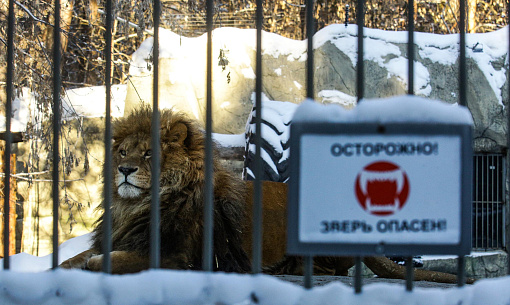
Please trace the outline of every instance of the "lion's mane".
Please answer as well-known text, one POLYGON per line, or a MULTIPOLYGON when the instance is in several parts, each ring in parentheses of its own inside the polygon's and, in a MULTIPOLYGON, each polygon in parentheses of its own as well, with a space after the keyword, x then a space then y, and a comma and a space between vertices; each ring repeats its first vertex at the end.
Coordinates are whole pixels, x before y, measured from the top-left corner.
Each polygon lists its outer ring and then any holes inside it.
MULTIPOLYGON (((185 115, 171 110, 162 110, 160 114, 161 122, 161 174, 160 178, 161 246, 161 268, 202 269, 202 264, 205 169, 204 155, 205 137, 200 127, 185 115)), ((214 157, 214 269, 230 272, 246 272, 250 270, 250 262, 241 245, 241 233, 245 219, 245 187, 243 181, 235 178, 220 165, 214 157)), ((139 188, 131 197, 119 194, 119 189, 114 180, 112 210, 112 250, 133 252, 145 258, 149 255, 150 243, 150 188, 139 188)), ((123 118, 116 120, 113 125, 113 172, 118 175, 128 145, 131 151, 139 150, 150 150, 150 137, 152 118, 152 109, 144 107, 123 118)), ((103 232, 103 215, 98 219, 92 238, 94 251, 100 252, 102 248, 103 232)), ((146 169, 141 179, 150 184, 150 157, 147 153, 139 158, 139 166, 146 169)))

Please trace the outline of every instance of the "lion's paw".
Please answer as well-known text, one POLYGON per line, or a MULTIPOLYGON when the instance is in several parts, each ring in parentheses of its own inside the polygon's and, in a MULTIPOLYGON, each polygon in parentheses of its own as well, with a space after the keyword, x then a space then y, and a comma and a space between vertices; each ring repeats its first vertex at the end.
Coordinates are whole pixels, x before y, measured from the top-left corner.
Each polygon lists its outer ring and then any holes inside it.
POLYGON ((102 269, 103 259, 103 255, 101 254, 99 255, 92 256, 88 261, 87 264, 87 269, 91 270, 92 271, 101 271, 102 269))
POLYGON ((93 251, 89 250, 87 250, 63 262, 59 265, 60 268, 69 269, 86 269, 88 260, 94 253, 93 251))

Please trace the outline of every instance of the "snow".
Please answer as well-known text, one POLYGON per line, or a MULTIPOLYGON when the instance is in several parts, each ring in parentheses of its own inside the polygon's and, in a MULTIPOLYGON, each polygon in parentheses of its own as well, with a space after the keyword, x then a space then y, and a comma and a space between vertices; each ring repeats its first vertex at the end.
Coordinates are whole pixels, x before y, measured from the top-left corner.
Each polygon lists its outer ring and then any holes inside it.
MULTIPOLYGON (((64 112, 64 117, 75 117, 79 116, 90 117, 105 117, 106 103, 106 88, 103 86, 96 86, 94 87, 87 87, 67 90, 63 98, 64 112)), ((112 117, 122 117, 124 114, 124 102, 126 97, 127 91, 126 85, 113 85, 111 89, 111 113, 112 117)))
MULTIPOLYGON (((339 282, 335 282, 308 290, 294 284, 263 274, 254 275, 242 274, 211 273, 191 271, 161 270, 150 270, 135 274, 119 276, 76 270, 65 270, 61 269, 46 271, 50 266, 50 256, 37 258, 26 254, 18 254, 11 257, 11 270, 0 271, 0 304, 163 304, 234 304, 238 305, 261 304, 265 305, 283 304, 346 304, 401 305, 418 304, 427 305, 474 304, 508 304, 510 300, 510 277, 480 280, 474 284, 458 288, 443 289, 437 288, 416 288, 411 292, 406 292, 403 285, 380 283, 365 285, 361 294, 355 294, 353 288, 339 282)), ((88 248, 90 234, 69 240, 61 245, 59 255, 63 260, 88 248)))
MULTIPOLYGON (((508 45, 500 42, 508 41, 508 26, 497 31, 480 34, 466 34, 466 57, 473 59, 484 74, 499 100, 502 104, 501 90, 506 79, 506 68, 502 67, 498 71, 491 63, 506 55, 508 51, 508 45), (484 52, 477 52, 473 50, 476 44, 479 49, 481 45, 484 52)), ((365 37, 364 58, 371 60, 388 69, 389 76, 395 76, 407 84, 407 60, 402 53, 399 44, 407 44, 408 35, 406 31, 396 32, 364 28, 365 37)), ((414 41, 420 56, 445 65, 452 65, 459 59, 459 34, 443 35, 415 32, 414 41)), ((353 66, 357 64, 357 25, 351 25, 347 26, 336 24, 324 28, 315 34, 313 43, 315 49, 328 42, 334 45, 351 59, 353 66)), ((425 67, 415 61, 415 93, 426 96, 430 95, 428 73, 425 67)))
POLYGON ((307 100, 300 105, 296 111, 294 117, 293 122, 344 122, 359 123, 364 122, 387 123, 413 123, 436 124, 448 124, 473 125, 472 116, 467 108, 459 105, 453 105, 443 102, 410 95, 393 97, 378 99, 364 99, 352 110, 348 110, 335 104, 324 105, 316 103, 312 100, 307 100))
POLYGON ((321 90, 318 94, 318 98, 322 98, 322 103, 330 103, 339 104, 343 106, 348 109, 349 109, 355 106, 357 101, 356 97, 349 95, 337 90, 321 90))

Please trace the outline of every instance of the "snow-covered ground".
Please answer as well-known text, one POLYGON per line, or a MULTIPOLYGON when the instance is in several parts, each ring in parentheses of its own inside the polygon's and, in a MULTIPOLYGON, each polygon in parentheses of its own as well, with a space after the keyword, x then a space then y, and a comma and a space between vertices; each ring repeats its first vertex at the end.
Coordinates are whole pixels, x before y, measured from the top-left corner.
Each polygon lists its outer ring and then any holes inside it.
MULTIPOLYGON (((361 294, 355 294, 353 288, 338 282, 307 290, 299 286, 263 274, 255 275, 195 272, 195 271, 151 270, 137 274, 120 276, 101 274, 78 270, 48 270, 51 264, 51 256, 37 258, 26 254, 19 254, 11 257, 11 271, 0 271, 0 304, 122 304, 235 304, 239 305, 260 304, 274 305, 281 304, 331 304, 410 305, 414 304, 435 305, 473 304, 510 305, 510 277, 481 280, 474 284, 458 288, 443 289, 437 288, 416 288, 411 292, 406 292, 403 285, 381 283, 365 285, 361 294)), ((70 240, 61 245, 60 258, 65 259, 88 248, 89 236, 85 235, 70 240)))

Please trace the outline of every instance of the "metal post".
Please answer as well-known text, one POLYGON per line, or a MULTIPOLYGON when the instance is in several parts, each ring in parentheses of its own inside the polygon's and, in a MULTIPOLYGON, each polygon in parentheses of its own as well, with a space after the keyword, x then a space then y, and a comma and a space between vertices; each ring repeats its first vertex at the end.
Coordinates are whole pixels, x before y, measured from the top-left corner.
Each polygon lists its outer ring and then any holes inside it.
POLYGON ((213 255, 214 251, 213 246, 213 232, 214 228, 213 215, 213 173, 212 130, 212 39, 213 21, 214 5, 213 0, 207 0, 207 50, 206 85, 206 135, 205 158, 205 193, 204 216, 204 238, 203 261, 203 271, 213 271, 213 255))
POLYGON ((466 50, 465 29, 466 9, 465 0, 460 0, 459 3, 460 16, 459 21, 459 33, 460 37, 459 42, 459 104, 463 106, 467 106, 467 81, 466 58, 466 50))
POLYGON ((256 19, 256 59, 255 110, 255 122, 256 126, 255 139, 255 146, 256 146, 254 167, 255 182, 254 180, 253 215, 253 221, 252 240, 253 244, 252 251, 252 274, 260 273, 262 269, 261 265, 262 257, 262 174, 263 176, 261 150, 262 140, 262 100, 261 96, 262 92, 262 37, 263 15, 263 5, 261 0, 257 0, 256 19))
POLYGON ((313 41, 313 37, 315 33, 313 13, 314 9, 314 0, 306 0, 306 21, 307 43, 307 98, 314 99, 314 64, 313 41))
MULTIPOLYGON (((357 60, 357 74, 356 78, 357 94, 357 102, 359 103, 364 96, 364 63, 363 59, 364 55, 364 9, 365 1, 361 0, 357 2, 357 10, 356 15, 358 29, 357 33, 358 37, 357 42, 358 51, 357 60)), ((355 275, 354 279, 355 293, 361 293, 362 287, 362 280, 361 276, 362 268, 362 256, 355 256, 355 275)))
POLYGON ((305 256, 304 259, 304 287, 307 289, 311 289, 313 286, 313 256, 305 256))
POLYGON ((358 46, 357 69, 357 76, 356 80, 357 90, 357 101, 359 102, 364 96, 364 63, 363 59, 364 55, 364 8, 365 1, 361 0, 357 2, 357 15, 358 37, 358 46))
MULTIPOLYGON (((510 105, 510 86, 506 86, 508 87, 508 94, 507 107, 505 107, 507 112, 507 160, 509 160, 510 158, 510 144, 510 110, 508 105, 510 105)), ((508 19, 507 24, 510 24, 510 1, 507 1, 507 17, 508 19)), ((503 237, 507 235, 505 223, 505 218, 509 216, 508 214, 503 220, 503 237)), ((507 255, 508 260, 507 264, 508 268, 507 270, 507 274, 510 275, 510 255, 507 255)), ((510 54, 510 29, 508 32, 508 54, 510 54)), ((510 179, 510 170, 507 170, 505 175, 507 183, 510 179)), ((507 81, 510 80, 510 72, 508 67, 507 70, 507 81)), ((506 202, 507 207, 505 207, 508 212, 508 206, 510 203, 510 198, 506 198, 507 204, 506 202)), ((502 246, 507 246, 504 241, 502 246)), ((506 186, 506 182, 502 185, 506 186)), ((504 195, 507 192, 503 192, 504 195)))
POLYGON ((160 268, 160 199, 159 195, 160 163, 160 126, 159 103, 159 40, 160 8, 160 0, 154 0, 153 17, 154 28, 153 49, 153 107, 151 133, 152 165, 151 182, 151 230, 150 239, 151 243, 150 252, 150 268, 160 268))
POLYGON ((362 292, 362 266, 363 258, 359 256, 355 257, 355 270, 354 283, 355 293, 358 294, 362 292))
POLYGON ((14 35, 15 27, 14 4, 14 0, 10 0, 8 11, 7 54, 6 97, 6 107, 5 111, 6 119, 5 148, 4 157, 4 168, 5 172, 4 181, 4 236, 3 238, 4 250, 3 269, 10 269, 9 246, 9 229, 10 225, 9 221, 10 203, 10 192, 11 154, 12 135, 11 130, 12 103, 13 95, 14 63, 14 35))
POLYGON ((459 256, 458 258, 458 262, 457 281, 458 281, 457 284, 458 287, 463 287, 465 283, 466 278, 465 265, 465 256, 459 256))
POLYGON ((410 256, 406 258, 406 291, 410 291, 409 292, 413 290, 414 271, 413 264, 413 258, 414 257, 410 256))
POLYGON ((414 95, 414 37, 414 0, 409 0, 408 3, 408 61, 408 95, 414 95))
POLYGON ((59 162, 60 158, 59 153, 60 120, 60 102, 61 80, 61 74, 60 70, 61 66, 61 40, 60 21, 61 23, 60 12, 61 8, 60 4, 60 0, 55 0, 54 23, 54 29, 53 34, 54 38, 53 51, 53 148, 53 169, 52 178, 53 218, 53 236, 52 240, 53 244, 52 269, 58 268, 58 241, 59 201, 59 162))
MULTIPOLYGON (((414 95, 414 31, 414 0, 408 0, 408 46, 407 50, 408 54, 408 95, 414 95)), ((412 291, 413 289, 414 268, 413 267, 413 256, 406 257, 406 291, 412 291)))
MULTIPOLYGON (((314 100, 314 58, 313 41, 313 37, 315 33, 315 21, 313 17, 314 8, 315 0, 306 0, 306 22, 307 44, 307 67, 306 71, 307 75, 307 98, 314 100)), ((313 285, 313 256, 309 255, 304 257, 305 271, 305 288, 311 289, 313 285)))
POLYGON ((112 17, 113 11, 112 0, 106 0, 106 37, 105 56, 106 60, 105 75, 105 94, 106 98, 105 115, 105 151, 104 174, 104 190, 103 239, 102 249, 103 255, 103 272, 107 273, 111 273, 111 260, 110 253, 112 250, 112 244, 111 235, 112 229, 111 204, 113 199, 112 186, 112 180, 113 176, 112 171, 112 138, 111 115, 111 89, 112 51, 112 17))
MULTIPOLYGON (((465 31, 466 9, 465 0, 460 0, 459 3, 460 16, 459 21, 459 36, 460 34, 459 43, 459 104, 463 106, 467 106, 467 80, 466 57, 466 46, 465 31)), ((464 256, 458 256, 458 271, 457 275, 458 281, 458 286, 461 287, 465 284, 465 260, 464 256)))

